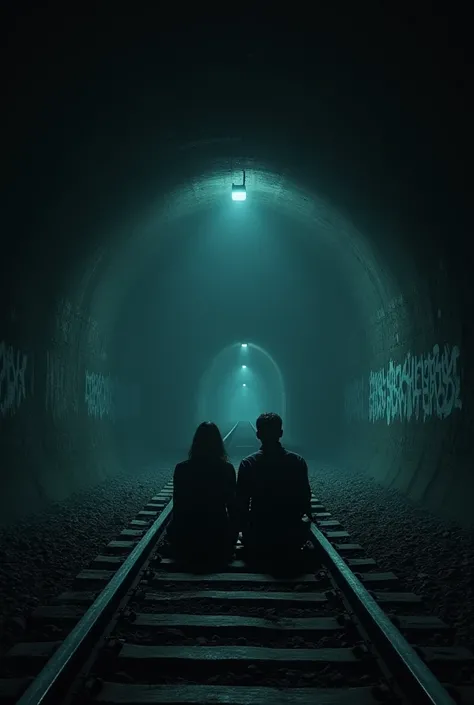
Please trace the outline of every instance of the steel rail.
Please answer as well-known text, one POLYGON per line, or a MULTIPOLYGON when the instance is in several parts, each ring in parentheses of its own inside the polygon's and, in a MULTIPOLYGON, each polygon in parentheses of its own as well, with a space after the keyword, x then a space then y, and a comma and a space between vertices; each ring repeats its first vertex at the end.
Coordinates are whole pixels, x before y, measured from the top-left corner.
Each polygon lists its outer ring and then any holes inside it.
MULTIPOLYGON (((323 559, 330 569, 332 576, 351 606, 378 651, 398 681, 409 701, 416 705, 457 705, 453 699, 397 628, 391 621, 329 541, 313 521, 311 530, 314 542, 319 546, 323 553, 323 559)), ((255 426, 249 421, 251 428, 256 431, 255 426)))
POLYGON ((226 435, 223 439, 224 442, 226 442, 228 438, 230 438, 233 433, 239 424, 241 422, 237 422, 232 428, 226 435))
POLYGON ((156 540, 164 529, 172 508, 170 502, 164 509, 126 559, 80 620, 62 643, 18 701, 16 705, 45 705, 50 702, 58 705, 57 694, 73 671, 81 657, 95 639, 98 632, 105 627, 109 618, 128 589, 153 548, 156 540))
MULTIPOLYGON (((144 563, 152 552, 157 540, 165 528, 172 511, 172 499, 150 527, 108 583, 29 686, 17 702, 17 705, 58 705, 58 696, 79 668, 97 637, 107 624, 109 619, 132 584, 144 563)), ((237 422, 222 440, 227 441, 232 435, 240 422, 237 422)))
POLYGON ((381 608, 320 530, 313 525, 311 531, 315 542, 323 552, 322 560, 327 564, 332 576, 366 631, 378 651, 395 677, 404 694, 413 705, 457 705, 446 690, 381 608))
MULTIPOLYGON (((311 529, 314 542, 322 551, 324 561, 328 566, 334 579, 378 651, 396 678, 405 695, 413 705, 457 705, 452 698, 351 570, 321 531, 314 524, 311 529)), ((91 647, 124 596, 152 551, 172 512, 172 501, 170 501, 109 582, 18 701, 16 705, 57 705, 59 695, 81 665, 91 647)), ((238 421, 224 438, 224 442, 230 438, 239 424, 238 421)), ((251 429, 256 430, 250 421, 251 429)))

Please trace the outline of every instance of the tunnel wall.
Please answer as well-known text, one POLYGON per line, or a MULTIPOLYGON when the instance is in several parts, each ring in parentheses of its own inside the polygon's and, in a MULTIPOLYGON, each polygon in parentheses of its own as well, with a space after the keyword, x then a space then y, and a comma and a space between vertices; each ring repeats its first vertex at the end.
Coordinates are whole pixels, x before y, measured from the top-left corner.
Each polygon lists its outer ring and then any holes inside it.
POLYGON ((92 274, 94 265, 76 272, 69 268, 70 288, 55 286, 35 288, 35 274, 31 272, 32 291, 20 286, 29 269, 15 270, 18 287, 11 286, 4 300, 10 304, 2 310, 2 333, 0 339, 0 441, 1 465, 0 524, 8 523, 28 513, 40 511, 53 501, 58 501, 115 473, 120 466, 116 440, 122 424, 138 413, 138 391, 132 380, 119 379, 108 363, 108 340, 98 321, 88 311, 88 291, 95 286, 92 274))
MULTIPOLYGON (((172 231, 171 224, 184 215, 193 215, 229 192, 231 175, 208 155, 200 156, 207 172, 188 165, 188 181, 180 177, 154 200, 139 221, 133 209, 123 229, 110 226, 105 234, 87 227, 86 214, 75 226, 75 241, 61 242, 61 250, 55 250, 57 265, 52 266, 49 251, 39 245, 20 261, 16 273, 10 308, 5 308, 0 394, 3 491, 0 506, 3 520, 40 507, 116 472, 122 462, 116 441, 122 425, 134 404, 127 405, 122 417, 111 413, 116 396, 126 396, 131 379, 111 361, 109 342, 127 292, 145 260, 172 231), (78 254, 94 251, 90 241, 100 236, 104 246, 88 261, 78 260, 78 254)), ((276 187, 269 172, 254 162, 254 190, 296 219, 314 224, 315 252, 319 242, 331 240, 346 269, 363 323, 349 345, 354 357, 341 387, 347 391, 340 399, 347 419, 346 463, 356 470, 365 470, 387 486, 396 487, 439 512, 468 521, 471 511, 469 491, 473 476, 467 464, 472 414, 466 391, 472 389, 468 368, 462 362, 469 359, 472 348, 467 322, 472 321, 472 311, 467 308, 469 285, 463 265, 433 246, 421 253, 398 252, 396 233, 382 239, 379 229, 379 251, 344 219, 313 192, 298 191, 288 169, 276 187), (378 394, 371 394, 379 371, 403 363, 409 354, 426 359, 428 374, 434 369, 433 350, 437 343, 443 356, 445 344, 450 348, 445 366, 451 364, 453 350, 458 346, 462 407, 441 418, 432 409, 424 421, 404 414, 387 422, 387 381, 378 394), (280 204, 275 193, 292 194, 280 204), (382 413, 371 419, 370 408, 382 409, 382 413)), ((57 242, 65 230, 68 202, 56 227, 57 242)))
MULTIPOLYGON (((384 486, 398 488, 411 499, 446 517, 465 525, 474 525, 472 498, 474 491, 474 475, 469 459, 468 449, 472 432, 472 382, 468 362, 472 348, 472 334, 465 322, 471 315, 468 293, 469 285, 457 263, 434 247, 417 274, 404 280, 400 277, 400 291, 386 305, 374 310, 360 336, 370 341, 369 359, 354 359, 352 377, 347 383, 345 395, 345 416, 348 427, 348 445, 342 461, 349 467, 367 472, 384 486)), ((358 350, 357 341, 353 341, 353 349, 358 350)))
MULTIPOLYGON (((0 442, 2 452, 2 494, 0 500, 1 518, 42 506, 117 470, 118 458, 111 452, 123 419, 112 419, 106 408, 120 383, 128 387, 129 375, 110 359, 109 340, 120 311, 121 301, 139 265, 150 254, 151 244, 168 235, 169 221, 194 212, 229 192, 231 164, 248 168, 249 189, 262 192, 277 207, 314 224, 315 240, 331 237, 352 265, 346 264, 363 322, 348 345, 354 355, 345 379, 340 380, 342 409, 347 423, 341 429, 348 465, 369 472, 385 485, 399 487, 411 497, 463 521, 471 510, 473 468, 468 465, 472 437, 472 381, 469 367, 472 351, 471 257, 454 262, 446 250, 460 243, 458 209, 449 205, 443 233, 408 231, 404 227, 386 236, 386 224, 401 205, 416 203, 419 210, 432 224, 447 201, 445 183, 455 180, 470 205, 469 174, 460 165, 472 132, 464 102, 452 100, 461 61, 457 51, 440 52, 432 82, 425 83, 426 62, 416 68, 409 42, 397 30, 392 37, 398 51, 391 56, 365 42, 368 55, 359 62, 354 55, 346 65, 340 60, 346 42, 338 22, 338 35, 330 38, 331 52, 311 36, 310 43, 322 49, 320 78, 314 70, 300 77, 309 47, 302 41, 300 54, 268 51, 261 37, 230 66, 225 61, 233 52, 215 50, 197 31, 197 43, 183 73, 183 43, 168 32, 171 46, 152 41, 164 49, 157 63, 139 42, 143 51, 123 51, 123 36, 104 50, 111 23, 98 41, 85 41, 87 34, 69 19, 57 37, 51 29, 58 25, 45 15, 42 33, 39 15, 28 18, 27 31, 11 33, 5 79, 6 128, 2 132, 3 173, 9 183, 2 225, 9 242, 1 255, 0 442), (391 362, 402 369, 410 353, 426 371, 426 387, 444 366, 448 380, 442 387, 456 389, 456 376, 450 367, 457 346, 462 410, 443 401, 434 413, 432 394, 426 419, 407 414, 406 392, 393 419, 386 400, 403 387, 386 381, 391 362), (377 263, 355 233, 344 233, 344 220, 329 212, 311 193, 332 193, 356 216, 388 205, 384 223, 372 229, 373 241, 381 244, 377 263), (114 250, 114 256, 78 265, 75 274, 69 265, 94 250, 93 239, 114 250), (423 240, 422 252, 400 258, 392 243, 403 238, 408 251, 423 240), (167 66, 172 48, 176 65, 163 73, 157 90, 156 66, 167 66), (299 182, 308 186, 308 194, 297 194, 290 173, 299 169, 299 182), (224 146, 215 145, 217 166, 205 142, 225 138, 224 146), (38 35, 49 51, 33 50, 38 35), (399 72, 398 49, 408 64, 399 72), (423 95, 427 105, 420 110, 415 97, 423 95), (205 47, 213 55, 199 65, 205 47), (433 240, 447 242, 440 252, 433 240), (263 62, 264 54, 271 57, 271 68, 263 62)), ((422 372, 415 383, 420 416, 424 402, 422 372)), ((413 48, 418 56, 422 37, 413 31, 413 48)), ((361 44, 351 22, 349 35, 361 44)), ((430 62, 435 52, 421 52, 430 62)))

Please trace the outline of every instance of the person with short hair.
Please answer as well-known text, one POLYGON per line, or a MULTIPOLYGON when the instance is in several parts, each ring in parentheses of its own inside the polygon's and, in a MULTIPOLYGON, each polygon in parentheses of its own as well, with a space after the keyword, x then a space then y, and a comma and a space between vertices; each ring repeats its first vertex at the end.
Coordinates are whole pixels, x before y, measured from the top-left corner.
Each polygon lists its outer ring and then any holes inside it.
POLYGON ((280 441, 283 434, 282 418, 277 413, 264 413, 259 416, 256 422, 256 434, 261 443, 260 450, 243 459, 240 464, 237 482, 237 508, 239 528, 242 533, 242 542, 247 556, 255 558, 279 559, 296 557, 310 536, 311 519, 311 491, 309 483, 307 462, 301 456, 284 448, 280 441))
POLYGON ((168 554, 179 560, 198 564, 231 559, 234 550, 237 535, 235 513, 236 485, 236 475, 234 467, 228 460, 221 434, 215 423, 204 422, 197 426, 187 460, 176 465, 173 480, 173 508, 171 524, 167 532, 168 554))

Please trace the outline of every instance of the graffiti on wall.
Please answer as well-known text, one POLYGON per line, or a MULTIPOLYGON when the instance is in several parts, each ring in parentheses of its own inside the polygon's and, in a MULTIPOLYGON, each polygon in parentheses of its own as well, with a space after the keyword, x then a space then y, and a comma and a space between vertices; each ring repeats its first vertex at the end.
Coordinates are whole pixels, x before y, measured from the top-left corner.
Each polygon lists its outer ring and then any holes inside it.
POLYGON ((78 397, 77 373, 67 366, 62 358, 57 354, 48 351, 46 355, 46 377, 45 406, 47 411, 50 411, 55 419, 60 419, 72 412, 77 414, 79 410, 78 397))
POLYGON ((95 418, 102 419, 106 417, 114 421, 121 418, 130 418, 138 415, 140 402, 138 387, 121 383, 112 377, 101 373, 97 373, 86 370, 85 377, 85 401, 88 415, 95 418))
MULTIPOLYGON (((109 376, 85 370, 85 400, 87 415, 100 419, 107 417, 113 420, 138 416, 140 408, 139 388, 135 385, 124 384, 109 376)), ((25 353, 4 341, 0 341, 0 416, 14 415, 28 395, 32 397, 34 389, 34 360, 25 353)), ((48 351, 46 355, 45 406, 46 410, 51 413, 54 419, 59 419, 71 413, 79 414, 79 391, 80 387, 78 371, 70 367, 59 354, 48 351)))
POLYGON ((447 417, 456 409, 462 408, 460 375, 458 365, 460 354, 459 346, 445 346, 442 352, 437 343, 431 352, 418 356, 408 354, 402 364, 396 364, 391 359, 388 366, 370 374, 369 385, 369 420, 373 422, 385 418, 388 425, 396 420, 426 420, 433 416, 443 419, 447 417))
POLYGON ((87 346, 89 355, 96 356, 103 360, 106 359, 106 340, 100 328, 98 321, 90 316, 85 316, 80 307, 74 305, 67 299, 61 299, 57 305, 55 320, 54 338, 55 342, 64 345, 72 344, 75 336, 85 336, 85 342, 87 346))
POLYGON ((85 401, 88 415, 93 417, 102 419, 105 415, 113 419, 115 418, 114 387, 115 383, 112 378, 101 373, 97 373, 86 370, 85 375, 85 401))
POLYGON ((387 366, 375 371, 371 371, 367 382, 363 377, 355 380, 345 389, 344 409, 347 420, 368 420, 373 423, 384 420, 389 425, 396 421, 420 421, 424 422, 433 417, 444 419, 451 415, 454 411, 462 409, 460 368, 459 368, 460 350, 458 346, 445 345, 442 351, 437 343, 430 352, 418 356, 408 353, 402 363, 397 364, 391 359, 387 366))
POLYGON ((0 414, 3 416, 16 413, 27 394, 27 379, 28 357, 26 354, 2 341, 0 344, 0 414))
POLYGON ((388 315, 394 311, 404 306, 405 302, 402 293, 389 301, 385 308, 384 307, 380 307, 371 318, 370 321, 372 324, 377 323, 384 319, 388 315))

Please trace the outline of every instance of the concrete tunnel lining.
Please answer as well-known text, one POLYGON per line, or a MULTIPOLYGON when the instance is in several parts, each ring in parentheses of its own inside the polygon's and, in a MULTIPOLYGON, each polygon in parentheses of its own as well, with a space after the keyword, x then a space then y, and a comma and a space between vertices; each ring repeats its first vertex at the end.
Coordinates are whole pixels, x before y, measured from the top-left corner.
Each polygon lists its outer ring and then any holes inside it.
MULTIPOLYGON (((140 274, 140 268, 153 250, 160 247, 160 235, 173 222, 216 203, 228 198, 233 175, 231 170, 221 168, 220 172, 206 170, 203 175, 197 174, 163 197, 158 205, 153 204, 141 227, 124 228, 125 235, 119 247, 111 237, 92 256, 90 266, 72 278, 82 283, 76 289, 69 292, 65 300, 70 301, 80 310, 87 300, 89 314, 106 340, 120 316, 120 311, 127 289, 140 274)), ((394 302, 403 302, 403 285, 399 287, 392 263, 381 263, 381 255, 372 251, 367 241, 349 221, 321 198, 304 191, 289 180, 262 168, 247 169, 247 181, 250 199, 293 214, 297 220, 307 220, 315 230, 315 250, 319 238, 329 240, 339 258, 343 258, 346 271, 352 275, 352 289, 366 320, 377 311, 390 310, 394 302)), ((395 460, 394 446, 390 443, 392 468, 381 475, 381 468, 388 458, 378 462, 377 454, 383 451, 386 440, 372 446, 372 457, 365 461, 367 469, 384 482, 400 484, 405 491, 425 500, 425 490, 432 485, 432 480, 416 461, 413 473, 399 473, 399 467, 404 462, 400 455, 395 460), (418 480, 413 479, 418 471, 418 480)), ((106 448, 102 465, 104 474, 107 461, 115 466, 119 462, 113 451, 113 441, 102 431, 100 444, 106 448)), ((74 357, 77 352, 69 348, 69 358, 64 358, 66 369, 71 370, 75 367, 74 357)), ((372 329, 364 342, 369 350, 377 345, 371 337, 372 329)), ((436 506, 446 505, 446 499, 438 488, 436 506)), ((408 329, 415 327, 408 314, 404 322, 408 329)), ((56 484, 55 492, 61 496, 68 491, 56 484)), ((106 363, 107 352, 104 347, 100 355, 106 363)), ((386 352, 382 348, 377 358, 382 359, 386 352)), ((62 429, 64 436, 68 435, 67 424, 62 429)), ((434 466, 433 471, 435 477, 438 471, 434 466)), ((58 474, 53 481, 58 483, 58 474)), ((442 481, 438 473, 438 483, 442 481)))
MULTIPOLYGON (((139 228, 130 226, 131 235, 123 241, 122 249, 111 245, 109 263, 104 254, 103 274, 92 303, 95 318, 112 328, 120 313, 122 297, 126 296, 127 289, 139 275, 141 263, 145 263, 153 251, 159 252, 164 240, 174 235, 173 228, 181 219, 190 218, 214 205, 221 218, 232 217, 232 202, 228 199, 232 182, 237 177, 231 167, 234 161, 256 163, 251 157, 234 158, 227 160, 227 169, 223 165, 226 161, 224 157, 215 158, 216 141, 198 145, 201 149, 198 162, 201 166, 211 163, 212 167, 189 177, 190 165, 186 169, 188 177, 182 184, 160 198, 150 207, 139 228)), ((266 205, 295 219, 296 223, 305 222, 315 234, 312 246, 316 255, 322 241, 329 245, 351 279, 352 293, 361 311, 361 317, 367 317, 374 306, 378 308, 393 298, 393 290, 383 283, 377 273, 377 264, 367 241, 353 225, 323 199, 303 189, 287 176, 271 172, 261 164, 260 169, 246 169, 249 197, 244 207, 266 205), (375 296, 377 304, 371 303, 375 296)), ((356 341, 358 358, 366 357, 365 348, 371 342, 363 339, 356 341)), ((195 167, 197 158, 194 152, 191 164, 195 167)), ((384 283, 389 280, 385 272, 384 283)))
MULTIPOLYGON (((294 218, 311 224, 315 232, 315 247, 320 238, 330 241, 339 257, 347 258, 347 268, 357 280, 353 294, 371 311, 375 308, 384 307, 399 291, 395 276, 390 279, 391 267, 386 265, 383 276, 373 248, 349 220, 340 214, 335 207, 313 192, 300 188, 293 180, 258 166, 246 169, 249 198, 290 214, 294 218)), ((127 291, 123 284, 136 277, 140 267, 140 257, 144 262, 152 251, 159 248, 161 239, 166 236, 166 229, 179 218, 187 217, 218 202, 227 204, 233 179, 230 160, 225 167, 213 164, 211 155, 211 165, 203 173, 199 172, 153 204, 139 226, 131 223, 129 228, 124 228, 122 238, 113 232, 109 237, 112 244, 102 251, 103 283, 97 291, 94 304, 100 317, 100 301, 107 303, 113 300, 119 309, 116 293, 127 291), (121 288, 113 282, 114 278, 122 284, 121 288), (137 261, 136 267, 130 267, 132 261, 137 261)), ((238 160, 244 165, 254 160, 243 157, 238 160)), ((107 321, 114 320, 114 316, 107 313, 103 318, 107 321)), ((202 157, 204 164, 210 160, 205 151, 202 157)))
MULTIPOLYGON (((253 140, 234 138, 231 129, 226 139, 188 141, 179 139, 153 156, 135 191, 148 179, 147 195, 135 210, 117 207, 115 222, 111 226, 105 217, 99 221, 85 213, 75 232, 85 237, 66 258, 66 243, 60 253, 63 272, 47 291, 35 297, 33 283, 26 287, 24 274, 30 264, 19 262, 11 320, 6 329, 3 360, 10 349, 35 358, 34 377, 27 375, 26 389, 34 390, 4 423, 5 435, 16 439, 12 447, 5 439, 5 449, 40 448, 36 462, 29 461, 28 482, 19 481, 6 496, 35 507, 52 498, 61 499, 72 490, 107 476, 120 464, 113 425, 108 418, 88 417, 84 410, 84 372, 113 379, 110 341, 120 320, 122 305, 145 263, 178 222, 208 209, 227 207, 231 183, 241 166, 246 168, 249 200, 284 213, 313 227, 315 253, 320 242, 329 243, 348 277, 364 324, 349 345, 354 353, 353 369, 347 371, 348 438, 353 438, 347 464, 370 472, 384 484, 399 487, 410 496, 456 518, 467 519, 470 512, 466 483, 472 483, 472 475, 466 474, 469 426, 464 413, 458 429, 455 424, 459 417, 387 424, 381 417, 371 423, 367 410, 371 372, 404 363, 410 353, 427 365, 435 365, 434 345, 440 345, 439 357, 448 344, 447 368, 457 345, 464 355, 465 332, 457 307, 463 288, 454 294, 455 268, 447 246, 443 249, 437 233, 433 237, 428 255, 414 239, 412 224, 403 233, 392 224, 367 230, 352 223, 351 209, 330 204, 326 194, 320 196, 324 175, 313 154, 305 152, 304 143, 284 145, 269 138, 261 141, 257 130, 253 140), (43 419, 49 372, 54 367, 65 413, 43 419), (19 310, 20 323, 13 319, 19 310)), ((42 225, 45 238, 49 229, 57 235, 71 219, 71 202, 65 197, 42 225)), ((92 174, 86 158, 81 164, 84 181, 92 174)), ((100 179, 95 172, 95 194, 100 196, 100 179)), ((60 393, 48 400, 58 406, 60 393)), ((130 166, 129 182, 136 176, 130 166)), ((467 384, 466 375, 461 380, 462 390, 467 384)), ((462 357, 455 360, 459 373, 462 357)))

